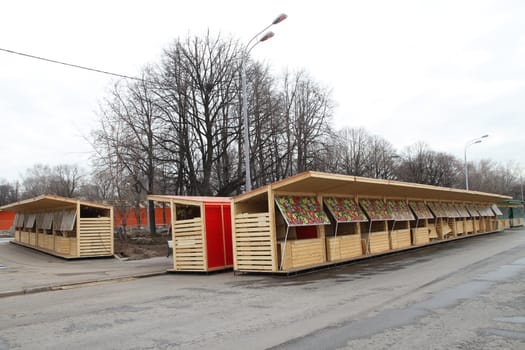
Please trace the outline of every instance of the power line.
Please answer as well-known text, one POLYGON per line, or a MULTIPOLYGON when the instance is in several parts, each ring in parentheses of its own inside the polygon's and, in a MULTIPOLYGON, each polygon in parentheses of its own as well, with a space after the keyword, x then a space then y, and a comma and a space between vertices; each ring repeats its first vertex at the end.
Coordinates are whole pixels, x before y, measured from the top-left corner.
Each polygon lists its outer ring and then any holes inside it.
POLYGON ((0 48, 0 51, 25 57, 39 60, 47 62, 66 66, 85 70, 103 74, 114 76, 126 79, 136 80, 136 81, 152 83, 154 82, 149 82, 146 80, 140 78, 111 72, 79 65, 51 59, 29 54, 2 48, 0 48))

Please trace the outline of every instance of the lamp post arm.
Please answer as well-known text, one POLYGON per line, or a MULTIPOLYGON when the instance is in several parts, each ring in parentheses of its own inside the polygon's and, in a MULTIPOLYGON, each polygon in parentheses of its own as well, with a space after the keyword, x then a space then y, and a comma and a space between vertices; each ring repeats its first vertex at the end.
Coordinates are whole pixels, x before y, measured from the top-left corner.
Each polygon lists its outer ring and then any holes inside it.
POLYGON ((469 190, 469 184, 468 177, 469 179, 468 172, 467 153, 467 148, 472 145, 474 144, 481 143, 483 138, 489 137, 488 136, 488 134, 486 134, 482 136, 468 141, 465 145, 464 150, 464 164, 465 178, 465 182, 466 190, 469 190))
MULTIPOLYGON (((264 32, 274 25, 273 23, 263 29, 251 38, 248 42, 245 47, 245 52, 248 53, 252 50, 250 49, 249 51, 248 48, 253 41, 257 38, 264 32)), ((252 48, 256 45, 260 41, 258 41, 252 48)))

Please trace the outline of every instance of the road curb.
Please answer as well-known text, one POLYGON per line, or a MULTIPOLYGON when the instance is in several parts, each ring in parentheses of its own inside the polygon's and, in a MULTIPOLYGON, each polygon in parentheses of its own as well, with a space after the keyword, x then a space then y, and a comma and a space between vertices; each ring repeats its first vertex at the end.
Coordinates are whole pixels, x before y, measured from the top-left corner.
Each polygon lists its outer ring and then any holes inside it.
POLYGON ((65 290, 69 289, 80 288, 86 286, 94 285, 104 283, 111 283, 122 282, 151 277, 159 276, 167 274, 167 271, 160 272, 155 272, 140 274, 126 276, 122 276, 103 279, 90 280, 78 282, 59 284, 48 286, 31 287, 19 290, 0 292, 0 298, 4 298, 13 296, 17 296, 29 294, 33 294, 45 292, 65 290))

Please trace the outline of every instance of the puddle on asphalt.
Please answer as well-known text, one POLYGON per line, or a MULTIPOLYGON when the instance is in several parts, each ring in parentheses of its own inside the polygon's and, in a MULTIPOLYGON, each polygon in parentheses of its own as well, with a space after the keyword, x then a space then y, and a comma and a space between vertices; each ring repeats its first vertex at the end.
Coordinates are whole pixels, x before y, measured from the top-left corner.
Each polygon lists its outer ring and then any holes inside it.
POLYGON ((9 348, 8 343, 1 338, 0 339, 0 350, 8 350, 9 348))
POLYGON ((490 328, 484 328, 486 329, 482 329, 478 332, 484 335, 493 335, 505 338, 513 339, 518 340, 525 340, 525 332, 522 332, 509 330, 490 328))
POLYGON ((495 318, 495 321, 500 322, 508 323, 525 324, 525 316, 512 316, 508 317, 503 317, 495 318))
POLYGON ((504 281, 509 279, 520 273, 524 268, 524 266, 519 264, 513 263, 512 265, 508 265, 502 266, 496 270, 481 275, 476 279, 491 281, 495 282, 504 281))

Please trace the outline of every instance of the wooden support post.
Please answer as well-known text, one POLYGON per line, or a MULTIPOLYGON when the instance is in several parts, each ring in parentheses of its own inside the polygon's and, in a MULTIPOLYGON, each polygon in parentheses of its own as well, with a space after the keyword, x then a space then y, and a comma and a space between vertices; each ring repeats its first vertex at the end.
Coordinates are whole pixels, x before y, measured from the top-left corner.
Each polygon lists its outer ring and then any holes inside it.
MULTIPOLYGON (((76 222, 76 248, 77 246, 76 256, 79 257, 81 256, 80 244, 81 238, 80 240, 81 232, 81 227, 80 223, 81 219, 81 210, 80 201, 77 201, 76 208, 77 219, 76 222)), ((113 223, 111 223, 112 229, 113 227, 113 223)), ((54 235, 54 228, 53 230, 53 237, 54 235)), ((113 242, 113 235, 111 241, 113 242)))
POLYGON ((277 245, 277 241, 276 220, 275 205, 274 203, 275 197, 273 189, 269 186, 267 194, 268 200, 269 226, 270 224, 270 239, 272 262, 272 271, 277 273, 279 266, 278 262, 277 245))
POLYGON ((205 271, 208 271, 208 250, 207 246, 206 227, 206 222, 205 205, 203 201, 200 205, 201 217, 202 224, 201 227, 202 242, 203 242, 202 246, 203 252, 202 250, 203 258, 203 266, 205 271))

